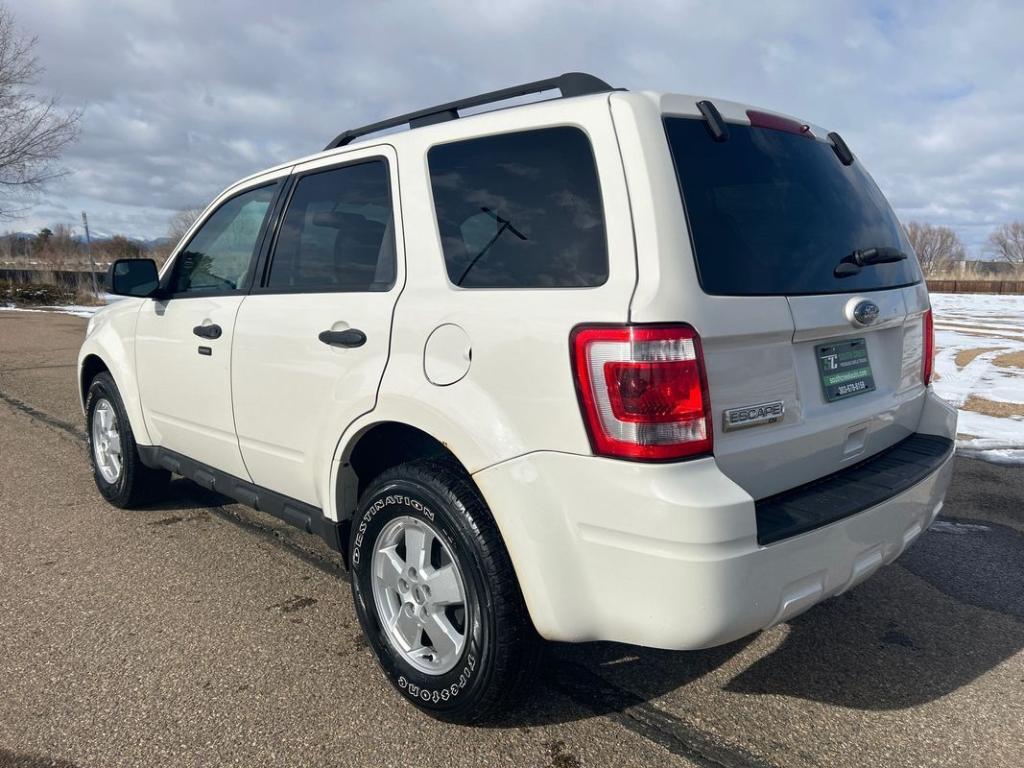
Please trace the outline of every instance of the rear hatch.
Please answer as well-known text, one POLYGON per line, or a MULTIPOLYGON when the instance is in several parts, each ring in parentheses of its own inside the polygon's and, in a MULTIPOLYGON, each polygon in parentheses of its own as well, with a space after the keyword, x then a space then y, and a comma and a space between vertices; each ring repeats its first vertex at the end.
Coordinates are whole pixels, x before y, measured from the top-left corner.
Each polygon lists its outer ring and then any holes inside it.
POLYGON ((928 301, 915 255, 889 205, 858 159, 844 165, 830 140, 795 122, 760 113, 748 113, 755 124, 729 122, 725 140, 714 138, 705 119, 665 116, 664 123, 682 197, 700 286, 707 299, 701 302, 701 316, 682 318, 694 324, 702 336, 714 425, 714 453, 721 470, 759 500, 850 467, 910 436, 918 424, 925 391, 922 378, 923 323, 928 301))

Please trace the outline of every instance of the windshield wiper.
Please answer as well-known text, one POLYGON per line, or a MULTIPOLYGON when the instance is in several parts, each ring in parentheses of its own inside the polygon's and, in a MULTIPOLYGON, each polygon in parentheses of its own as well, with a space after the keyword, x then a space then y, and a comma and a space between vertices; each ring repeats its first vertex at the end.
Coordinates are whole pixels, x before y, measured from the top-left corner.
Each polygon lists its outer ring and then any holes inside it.
POLYGON ((835 268, 834 275, 839 278, 859 274, 861 267, 885 263, 892 263, 907 259, 907 254, 899 249, 890 247, 878 247, 854 251, 843 259, 835 268))
POLYGON ((495 233, 477 254, 473 258, 455 283, 456 285, 461 286, 463 282, 470 272, 487 252, 497 241, 505 231, 509 231, 521 240, 528 240, 527 236, 514 227, 510 220, 503 218, 487 207, 480 207, 481 211, 495 220, 499 225, 495 233))

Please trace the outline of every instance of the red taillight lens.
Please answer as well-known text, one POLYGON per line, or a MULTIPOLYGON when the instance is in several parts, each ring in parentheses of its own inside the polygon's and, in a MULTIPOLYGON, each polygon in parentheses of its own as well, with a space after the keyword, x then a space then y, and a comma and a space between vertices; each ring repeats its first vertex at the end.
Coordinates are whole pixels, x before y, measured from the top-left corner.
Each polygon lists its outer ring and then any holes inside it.
POLYGON ((685 325, 666 326, 591 326, 574 329, 571 341, 575 379, 583 413, 594 452, 602 455, 643 460, 670 460, 711 452, 713 443, 709 401, 699 336, 693 328, 685 325))
POLYGON ((924 385, 928 386, 931 380, 934 364, 934 358, 935 350, 933 316, 931 308, 923 315, 923 343, 922 366, 922 376, 924 385))

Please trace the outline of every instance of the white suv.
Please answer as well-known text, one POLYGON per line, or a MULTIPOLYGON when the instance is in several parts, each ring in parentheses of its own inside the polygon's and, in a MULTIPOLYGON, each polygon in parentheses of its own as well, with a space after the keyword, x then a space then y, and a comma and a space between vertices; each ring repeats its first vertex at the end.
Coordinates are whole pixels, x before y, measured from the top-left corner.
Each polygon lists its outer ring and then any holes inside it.
POLYGON ((159 495, 173 472, 322 536, 349 564, 356 610, 382 668, 403 696, 437 717, 465 722, 488 716, 521 687, 542 638, 573 642, 605 639, 674 650, 719 645, 785 620, 849 588, 898 556, 937 516, 951 474, 956 415, 929 388, 933 344, 928 295, 910 245, 882 194, 839 136, 788 117, 725 101, 615 89, 589 75, 570 74, 424 110, 341 134, 322 152, 246 178, 212 201, 159 274, 151 261, 120 261, 111 268, 110 290, 130 297, 95 314, 80 354, 80 383, 96 483, 112 504, 133 507, 159 495), (465 117, 458 111, 550 89, 562 97, 465 117))

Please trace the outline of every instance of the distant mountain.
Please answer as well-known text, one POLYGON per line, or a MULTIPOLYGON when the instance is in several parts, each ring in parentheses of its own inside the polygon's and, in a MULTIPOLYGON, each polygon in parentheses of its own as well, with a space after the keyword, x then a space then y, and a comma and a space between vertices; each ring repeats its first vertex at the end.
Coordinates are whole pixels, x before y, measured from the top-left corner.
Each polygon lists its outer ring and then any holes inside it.
MULTIPOLYGON (((147 252, 173 244, 168 237, 143 238, 127 237, 129 241, 138 245, 143 252, 147 252)), ((20 231, 6 233, 0 232, 0 240, 10 238, 19 242, 26 243, 35 242, 39 233, 20 231)), ((92 245, 98 249, 102 249, 104 245, 116 236, 103 231, 90 231, 92 245)), ((76 233, 73 237, 73 241, 85 245, 85 233, 76 233)))

